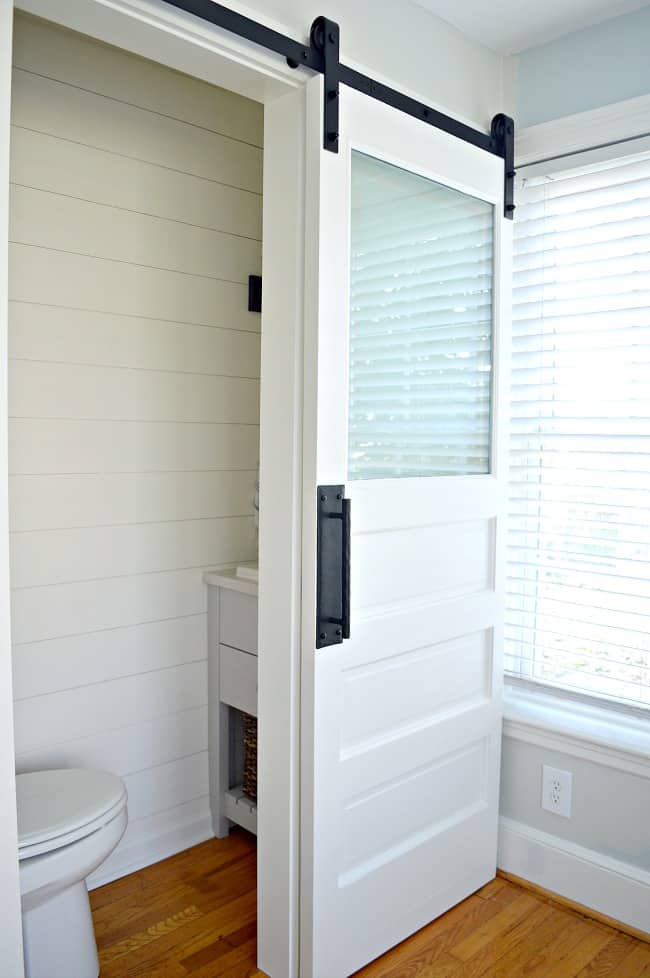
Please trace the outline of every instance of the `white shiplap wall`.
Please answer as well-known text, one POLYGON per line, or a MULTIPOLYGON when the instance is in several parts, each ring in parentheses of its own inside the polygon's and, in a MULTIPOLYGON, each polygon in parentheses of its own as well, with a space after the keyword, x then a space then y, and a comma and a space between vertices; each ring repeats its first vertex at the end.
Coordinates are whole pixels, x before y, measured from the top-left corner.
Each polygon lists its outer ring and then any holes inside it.
POLYGON ((99 766, 122 774, 128 786, 130 822, 125 839, 94 881, 157 858, 209 834, 206 681, 206 598, 201 576, 203 568, 253 558, 256 545, 251 513, 259 430, 259 316, 247 312, 247 275, 261 271, 262 108, 255 103, 38 20, 16 16, 12 122, 10 310, 10 482, 16 747, 18 770, 75 765, 99 766))

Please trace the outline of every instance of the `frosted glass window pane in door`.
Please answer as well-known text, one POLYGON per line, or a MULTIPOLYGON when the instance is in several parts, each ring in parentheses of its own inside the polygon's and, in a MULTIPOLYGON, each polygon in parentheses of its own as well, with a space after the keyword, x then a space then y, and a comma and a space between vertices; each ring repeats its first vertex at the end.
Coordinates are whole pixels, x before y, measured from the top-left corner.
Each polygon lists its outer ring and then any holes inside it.
POLYGON ((485 473, 489 472, 492 349, 493 205, 369 156, 354 151, 352 158, 349 402, 349 480, 485 473))

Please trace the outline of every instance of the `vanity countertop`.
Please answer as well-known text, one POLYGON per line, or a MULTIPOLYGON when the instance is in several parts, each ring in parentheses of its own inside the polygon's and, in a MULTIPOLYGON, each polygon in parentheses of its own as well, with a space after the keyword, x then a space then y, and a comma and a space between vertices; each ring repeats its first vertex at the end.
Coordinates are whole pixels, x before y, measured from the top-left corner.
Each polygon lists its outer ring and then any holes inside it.
POLYGON ((203 579, 208 586, 224 588, 255 596, 258 594, 258 581, 253 575, 257 569, 257 564, 246 564, 241 566, 244 570, 246 576, 239 572, 239 568, 222 569, 204 572, 203 579))

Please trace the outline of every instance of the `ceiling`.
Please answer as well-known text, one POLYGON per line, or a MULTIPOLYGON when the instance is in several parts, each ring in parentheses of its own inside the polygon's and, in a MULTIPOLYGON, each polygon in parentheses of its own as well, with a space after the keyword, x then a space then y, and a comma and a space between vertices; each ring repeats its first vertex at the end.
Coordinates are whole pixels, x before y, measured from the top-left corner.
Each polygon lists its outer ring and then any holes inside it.
POLYGON ((514 54, 572 32, 649 5, 647 0, 414 0, 420 5, 448 22, 471 38, 504 55, 514 54))

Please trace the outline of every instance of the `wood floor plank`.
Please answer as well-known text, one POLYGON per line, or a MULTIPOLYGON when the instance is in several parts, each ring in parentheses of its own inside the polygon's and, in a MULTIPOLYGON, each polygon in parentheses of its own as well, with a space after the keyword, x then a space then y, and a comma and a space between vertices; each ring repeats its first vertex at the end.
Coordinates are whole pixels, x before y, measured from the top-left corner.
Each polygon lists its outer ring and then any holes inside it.
POLYGON ((103 966, 120 957, 131 957, 133 953, 174 932, 188 923, 203 917, 203 913, 196 907, 192 905, 168 918, 161 920, 141 931, 110 945, 101 951, 101 960, 103 966))
POLYGON ((227 940, 239 927, 240 922, 251 923, 256 922, 256 893, 252 892, 234 902, 238 904, 236 917, 231 916, 223 917, 223 911, 219 911, 205 915, 201 926, 197 926, 194 933, 186 932, 181 943, 179 943, 177 952, 182 958, 191 956, 213 943, 215 936, 220 936, 227 940))
POLYGON ((478 891, 477 891, 476 895, 484 899, 491 899, 501 892, 508 889, 510 885, 504 878, 496 877, 478 891))
POLYGON ((646 978, 650 973, 650 947, 646 944, 637 943, 630 952, 628 956, 618 965, 615 974, 617 978, 646 978))
MULTIPOLYGON (((122 965, 113 960, 108 960, 102 974, 102 978, 125 978, 147 973, 147 967, 160 964, 163 959, 169 957, 177 960, 209 944, 220 937, 224 937, 233 932, 244 922, 254 919, 256 914, 256 894, 252 892, 213 912, 205 914, 189 922, 175 934, 167 934, 153 944, 146 945, 133 951, 122 965)), ((100 963, 105 964, 100 952, 100 963)))
MULTIPOLYGON (((489 893, 487 899, 493 903, 501 903, 505 905, 509 904, 517 896, 521 896, 523 892, 527 892, 509 882, 504 880, 505 886, 500 888, 494 887, 489 893)), ((482 895, 482 891, 478 891, 477 895, 485 899, 482 895)), ((538 899, 540 899, 537 894, 532 894, 538 899)))
MULTIPOLYGON (((501 905, 493 901, 487 901, 473 895, 396 947, 357 973, 356 978, 416 978, 424 967, 432 967, 435 962, 442 960, 448 950, 458 944, 483 924, 499 913, 501 905)), ((513 902, 521 893, 514 887, 508 896, 513 902)))
POLYGON ((257 921, 254 920, 225 937, 213 941, 199 950, 180 958, 180 962, 187 972, 191 973, 204 966, 235 950, 256 940, 257 921))
POLYGON ((562 961, 570 955, 578 944, 591 933, 591 925, 580 919, 561 913, 557 931, 551 939, 544 944, 535 942, 533 952, 526 965, 526 978, 545 978, 550 970, 558 962, 562 961))
POLYGON ((255 855, 251 853, 226 865, 218 872, 213 872, 204 877, 161 888, 146 887, 141 890, 130 913, 122 905, 118 914, 110 905, 99 910, 96 931, 98 946, 102 948, 126 937, 133 928, 143 929, 154 924, 156 920, 167 918, 180 911, 189 904, 194 904, 203 912, 217 909, 255 888, 255 855))
POLYGON ((447 943, 451 944, 460 928, 471 929, 479 915, 486 913, 486 902, 471 896, 437 920, 388 952, 356 973, 355 978, 395 978, 399 975, 410 978, 418 974, 418 970, 436 961, 444 952, 447 943))
POLYGON ((453 947, 452 951, 453 955, 462 961, 466 961, 482 948, 493 941, 539 907, 539 901, 530 895, 521 895, 509 905, 500 910, 493 918, 485 923, 463 941, 453 947))
POLYGON ((611 933, 604 932, 599 929, 594 928, 593 932, 582 939, 564 959, 551 966, 546 973, 545 978, 573 978, 599 954, 612 939, 611 933))
POLYGON ((417 978, 462 978, 462 965, 445 952, 442 952, 435 962, 425 965, 417 971, 417 978))
POLYGON ((192 886, 182 883, 158 894, 155 899, 148 899, 145 890, 136 891, 126 906, 121 900, 119 910, 112 903, 103 907, 94 915, 94 923, 97 942, 100 949, 127 937, 135 931, 143 930, 160 920, 171 916, 196 902, 196 891, 192 886))
POLYGON ((237 947, 230 946, 228 950, 217 958, 204 962, 202 966, 193 968, 186 964, 188 959, 184 959, 183 965, 191 978, 223 978, 227 976, 242 974, 248 976, 256 970, 255 962, 256 954, 256 939, 253 938, 237 947))
POLYGON ((606 978, 619 973, 619 968, 625 959, 629 956, 634 944, 633 940, 623 935, 619 935, 611 940, 595 958, 578 973, 577 978, 606 978))
MULTIPOLYGON (((206 965, 212 965, 220 959, 237 948, 222 936, 199 950, 180 958, 180 963, 187 973, 193 973, 199 970, 206 965)), ((249 941, 254 940, 254 936, 250 936, 249 941)))
MULTIPOLYGON (((157 966, 148 967, 139 973, 138 978, 188 978, 187 973, 178 962, 168 960, 157 966)), ((104 978, 104 970, 100 970, 100 978, 104 978)))
MULTIPOLYGON (((101 978, 267 978, 256 966, 256 839, 237 829, 225 840, 211 840, 90 893, 102 968, 101 978)), ((650 945, 555 902, 548 894, 539 894, 508 879, 499 877, 360 971, 354 978, 650 978, 650 945)))
MULTIPOLYGON (((558 925, 557 917, 551 908, 541 905, 511 928, 502 933, 493 941, 484 945, 471 958, 463 960, 460 972, 464 978, 482 978, 494 974, 513 975, 523 963, 533 956, 538 943, 543 943, 551 939, 558 925)), ((458 960, 452 948, 450 955, 458 960)))

